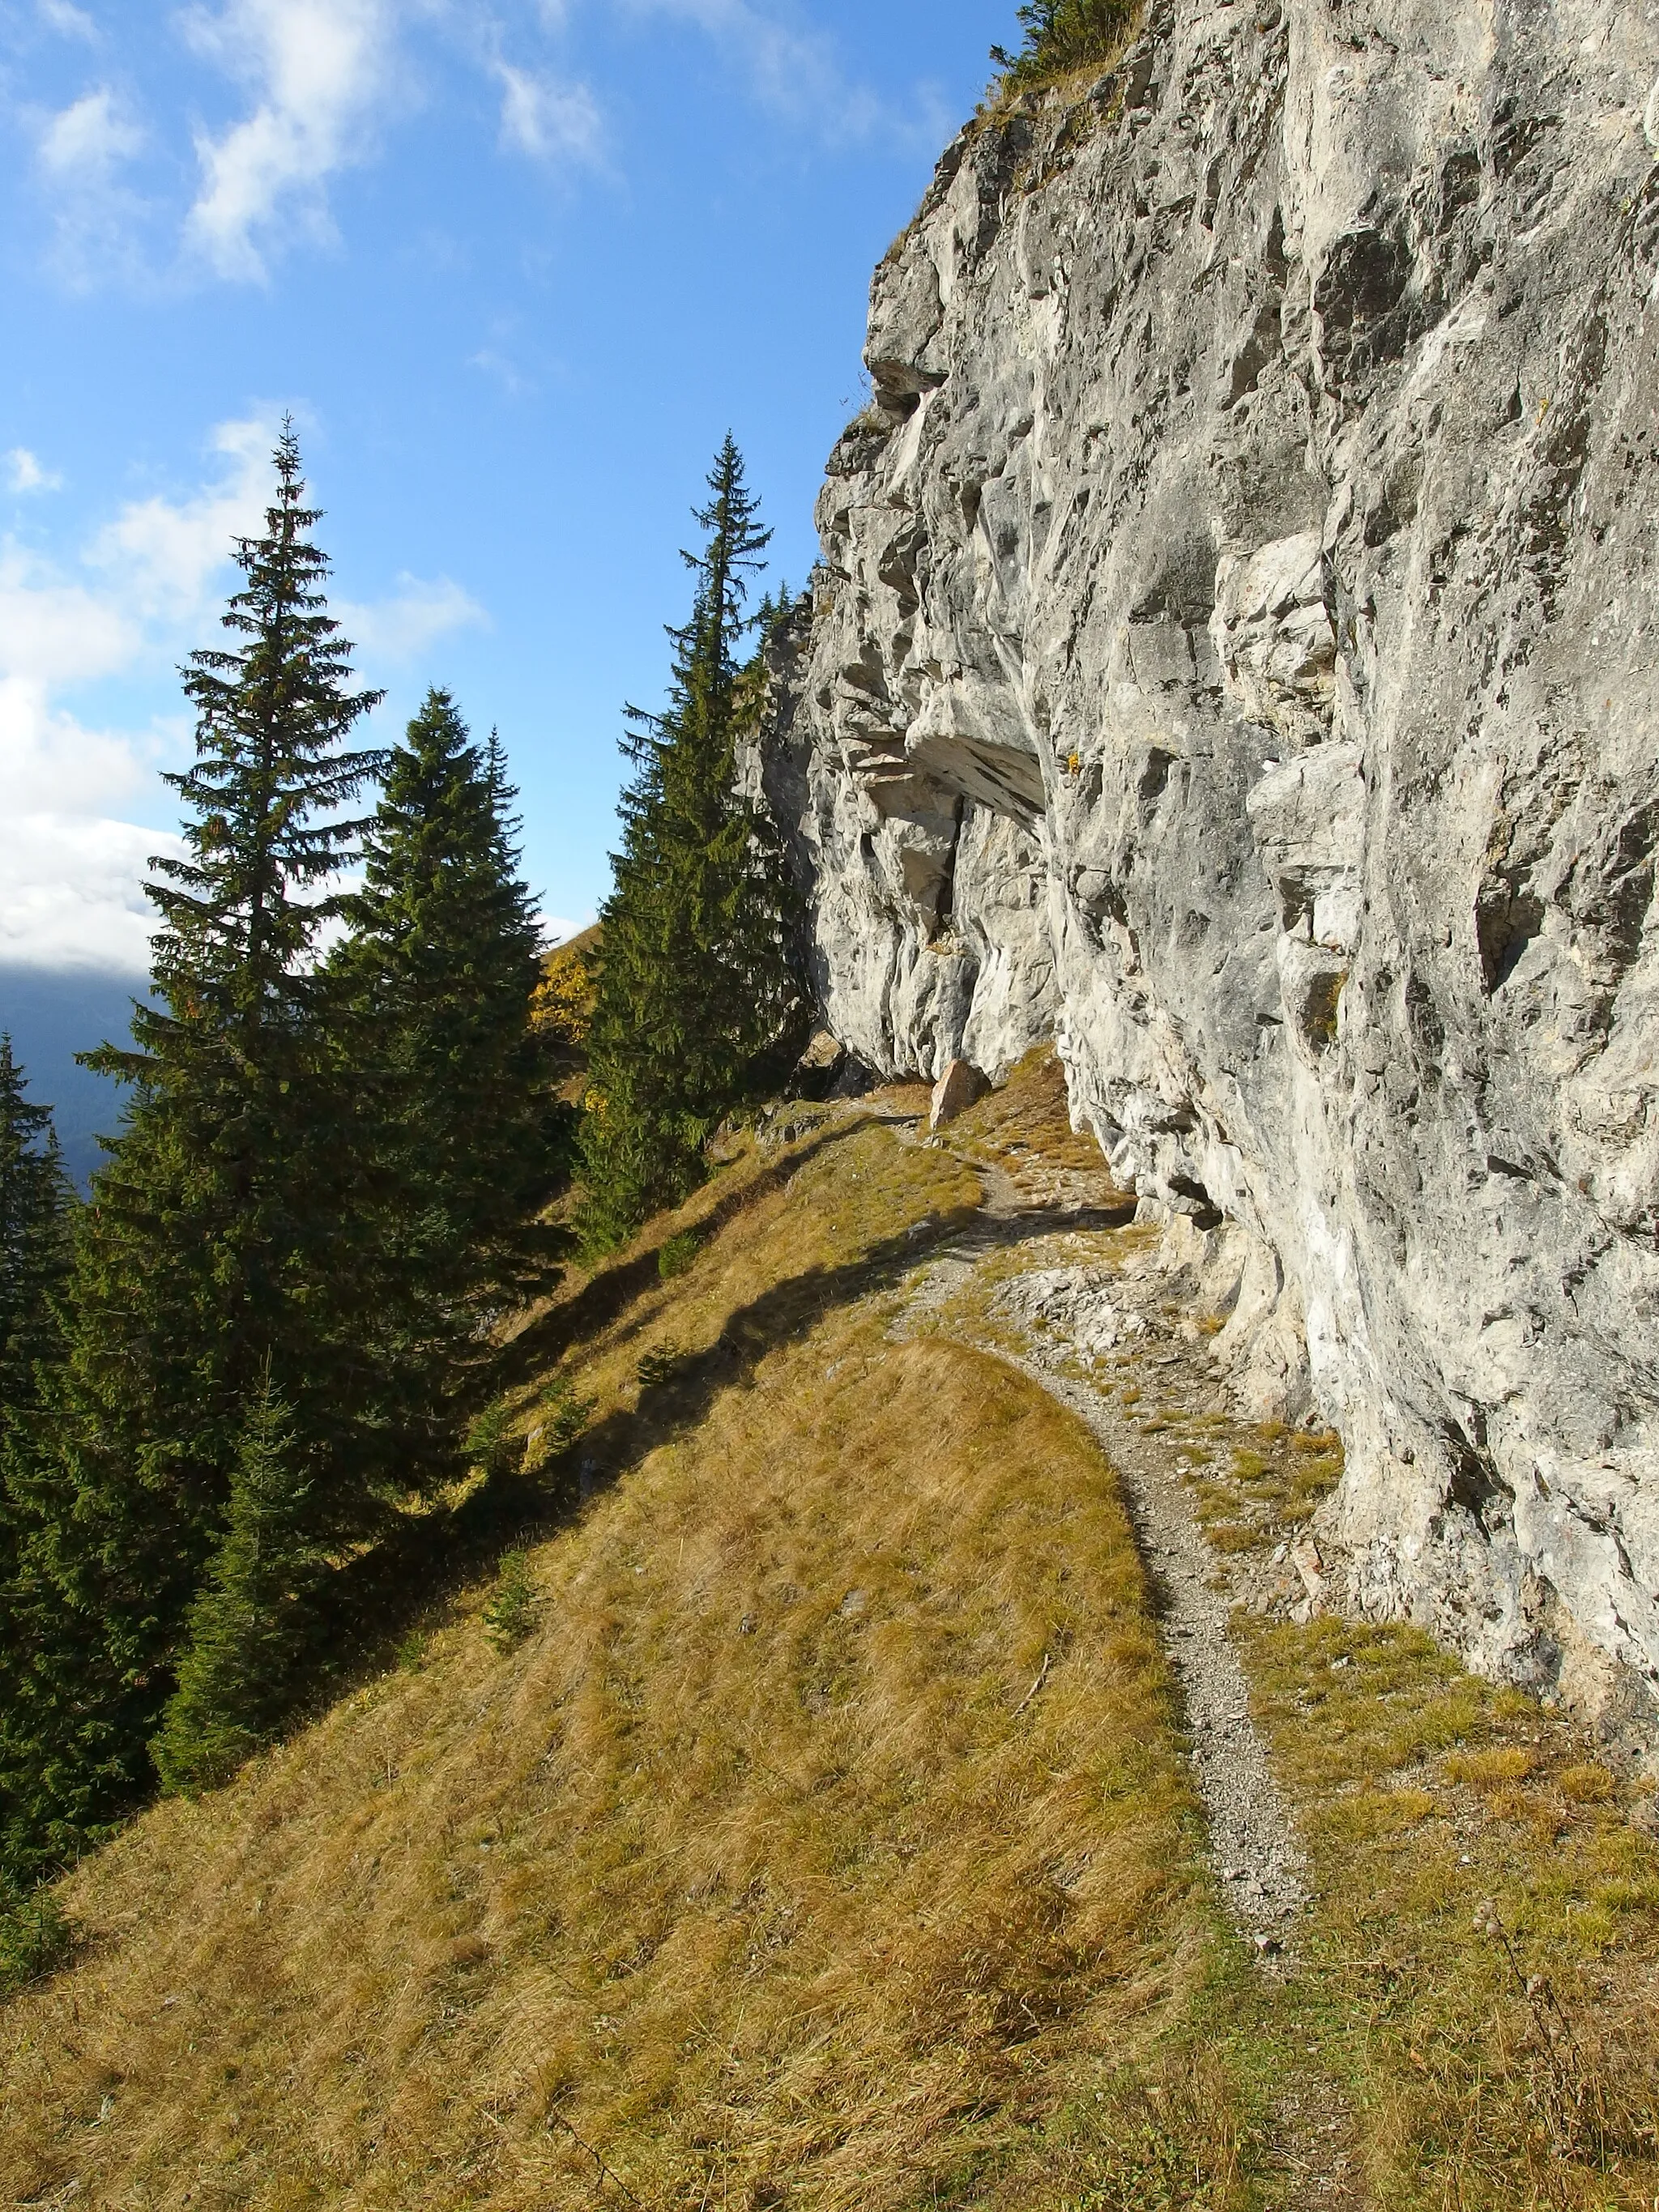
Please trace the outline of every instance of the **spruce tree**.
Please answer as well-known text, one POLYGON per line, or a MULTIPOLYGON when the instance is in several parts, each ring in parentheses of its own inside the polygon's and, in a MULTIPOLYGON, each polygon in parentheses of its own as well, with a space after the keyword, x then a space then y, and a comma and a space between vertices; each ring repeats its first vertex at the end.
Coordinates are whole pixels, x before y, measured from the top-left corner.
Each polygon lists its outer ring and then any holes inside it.
POLYGON ((38 1368, 55 1358, 60 1344, 59 1299, 68 1264, 72 1200, 49 1109, 30 1103, 9 1034, 0 1034, 0 1435, 29 1413, 36 1400, 38 1368))
POLYGON ((528 1288, 547 1249, 537 1217, 568 1170, 571 1115, 550 1101, 543 1049, 532 1027, 531 1002, 541 976, 539 923, 520 868, 512 791, 498 739, 476 746, 450 695, 434 689, 390 758, 379 809, 364 837, 365 885, 345 908, 353 931, 331 964, 339 1022, 361 1087, 365 1145, 382 1169, 373 1211, 375 1345, 410 1475, 441 1469, 456 1428, 453 1395, 465 1365, 476 1363, 489 1315, 528 1288))
POLYGON ((41 1401, 62 1351, 61 1299, 69 1264, 72 1194, 64 1170, 49 1109, 30 1103, 9 1035, 0 1035, 0 1714, 14 1707, 26 1667, 27 1607, 22 1577, 27 1544, 28 1468, 47 1446, 41 1419, 41 1401))
POLYGON ((702 551, 683 555, 697 581, 690 622, 668 632, 674 648, 667 708, 659 716, 629 708, 624 749, 635 773, 622 799, 623 850, 613 857, 614 890, 605 908, 597 1000, 589 1042, 592 1083, 583 1130, 586 1232, 597 1244, 618 1240, 653 1212, 682 1198, 702 1176, 703 1146, 714 1125, 741 1099, 799 1022, 803 999, 793 961, 792 893, 781 855, 762 814, 738 793, 738 740, 755 726, 760 692, 739 649, 752 624, 745 611, 749 581, 768 543, 735 442, 727 435, 709 479, 710 501, 695 517, 708 537, 702 551))
POLYGON ((324 1559, 311 1532, 309 1492, 289 1410, 272 1390, 268 1373, 248 1411, 232 1477, 224 1532, 187 1619, 185 1655, 152 1751, 164 1790, 195 1793, 222 1783, 271 1736, 283 1715, 294 1668, 307 1637, 313 1587, 324 1559))
POLYGON ((184 1620, 224 1521, 247 1409, 269 1364, 307 1461, 327 1468, 314 1499, 319 1525, 339 1535, 362 1522, 366 1476, 357 1424, 351 1251, 339 1232, 356 1197, 349 1092, 331 1052, 316 954, 319 933, 340 905, 325 887, 349 859, 360 826, 343 813, 381 757, 345 749, 352 728, 380 696, 350 688, 349 648, 325 610, 325 574, 291 427, 275 454, 276 488, 263 534, 237 545, 244 580, 224 616, 228 647, 194 654, 183 675, 197 717, 196 763, 169 780, 184 804, 185 857, 155 861, 154 1004, 135 1006, 133 1049, 104 1046, 87 1061, 131 1085, 127 1114, 77 1222, 66 1360, 47 1417, 55 1449, 27 1475, 30 1522, 23 1600, 31 1623, 27 1674, 0 1727, 0 1793, 7 1800, 13 1860, 64 1851, 123 1812, 151 1778, 146 1747, 170 1692, 184 1620))

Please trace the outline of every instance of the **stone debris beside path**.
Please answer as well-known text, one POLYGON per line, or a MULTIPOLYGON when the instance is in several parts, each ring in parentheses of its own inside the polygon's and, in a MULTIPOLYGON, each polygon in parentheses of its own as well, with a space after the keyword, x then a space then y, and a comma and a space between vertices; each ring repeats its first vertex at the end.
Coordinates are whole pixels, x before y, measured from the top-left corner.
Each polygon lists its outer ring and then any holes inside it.
POLYGON ((1292 1948, 1289 1923, 1306 1903, 1304 1863, 1286 1804, 1269 1771, 1264 1745, 1249 1714, 1248 1684, 1227 1623, 1233 1602, 1230 1588, 1218 1588, 1217 1556, 1206 1540, 1167 1447, 1160 1453, 1109 1402, 1084 1383, 1054 1374, 1046 1346, 1020 1364, 1083 1419, 1123 1481, 1130 1513, 1160 1600, 1160 1625, 1167 1654, 1182 1693, 1195 1778, 1210 1828, 1212 1856, 1230 1911, 1266 1956, 1292 1948))
MULTIPOLYGON (((1118 1475, 1158 1600, 1160 1632, 1182 1698, 1193 1773, 1210 1830, 1212 1861, 1230 1914, 1268 1966, 1294 1962, 1296 1919, 1306 1904, 1304 1863, 1286 1802, 1272 1776, 1264 1744, 1250 1717, 1248 1686, 1229 1621, 1239 1595, 1234 1578, 1205 1536, 1180 1470, 1188 1464, 1171 1435, 1144 1435, 1134 1415, 1085 1378, 1090 1370, 1130 1345, 1144 1349, 1164 1402, 1212 1403, 1217 1385, 1200 1353, 1170 1334, 1165 1318, 1135 1304, 1136 1289, 1156 1300, 1157 1277, 1133 1284, 1120 1267, 1073 1261, 1017 1273, 996 1285, 988 1304, 996 1322, 1018 1336, 1018 1350, 997 1350, 1085 1422, 1118 1475)), ((1025 1241, 1039 1262, 1045 1244, 1066 1244, 1066 1225, 1002 1169, 975 1162, 987 1189, 981 1224, 943 1246, 914 1285, 896 1334, 944 1315, 992 1258, 1025 1241)))

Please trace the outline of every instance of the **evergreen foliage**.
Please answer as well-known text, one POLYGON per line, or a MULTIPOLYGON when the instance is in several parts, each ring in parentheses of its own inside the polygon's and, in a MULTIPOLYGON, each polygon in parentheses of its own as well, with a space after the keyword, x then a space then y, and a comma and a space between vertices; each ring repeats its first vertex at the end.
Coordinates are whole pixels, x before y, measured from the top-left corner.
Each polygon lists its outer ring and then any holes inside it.
POLYGON ((59 1300, 69 1263, 72 1197, 48 1109, 28 1103, 24 1073, 15 1059, 10 1036, 0 1033, 0 1437, 34 1403, 38 1367, 55 1358, 60 1345, 59 1300))
POLYGON ((363 1313, 406 1474, 443 1468, 453 1419, 450 1401, 494 1311, 531 1286, 547 1256, 548 1237, 537 1220, 568 1166, 574 1115, 550 1099, 542 1043, 532 1023, 532 1001, 542 977, 538 921, 519 867, 512 799, 498 743, 475 746, 451 696, 434 689, 390 758, 379 809, 365 836, 366 885, 345 907, 354 932, 331 963, 339 1030, 359 1085, 362 1152, 376 1162, 377 1183, 369 1213, 378 1290, 363 1313))
POLYGON ((505 1654, 518 1647, 534 1632, 540 1613, 540 1601, 532 1574, 528 1555, 520 1549, 508 1551, 501 1559, 496 1590, 484 1608, 483 1616, 489 1639, 498 1651, 505 1654))
POLYGON ((0 1712, 12 1708, 27 1671, 28 1609, 26 1601, 26 1563, 29 1549, 28 1473, 31 1455, 38 1450, 40 1403, 62 1352, 61 1301, 70 1262, 73 1196, 64 1172, 48 1109, 30 1103, 9 1036, 0 1035, 0 1712))
POLYGON ((338 1537, 362 1526, 379 1462, 365 1434, 356 1255, 342 1226, 353 1220, 360 1167, 350 1142, 353 1091, 331 1050, 317 939, 342 902, 325 887, 349 856, 360 826, 342 812, 382 760, 344 743, 379 695, 350 689, 349 649, 325 607, 325 569, 290 428, 275 454, 277 484, 264 534, 238 545, 244 581, 223 617, 231 646, 192 655, 184 679, 198 717, 196 763, 170 781, 184 803, 185 857, 155 861, 155 1005, 135 1006, 133 1050, 104 1046, 87 1061, 131 1085, 127 1118, 77 1219, 66 1358, 22 1482, 28 1526, 20 1606, 27 1659, 0 1727, 0 1780, 13 1866, 50 1860, 106 1827, 149 1784, 149 1743, 169 1695, 185 1616, 224 1524, 247 1409, 270 1367, 306 1462, 323 1473, 313 1496, 319 1522, 338 1537))
POLYGON ((714 1127, 753 1087, 803 1027, 793 896, 781 847, 764 815, 738 792, 738 740, 757 722, 763 698, 759 669, 741 659, 749 584, 771 534, 760 527, 738 447, 728 434, 709 477, 710 501, 695 517, 708 536, 703 550, 683 556, 697 581, 690 620, 669 633, 674 649, 667 708, 659 716, 630 708, 624 748, 635 772, 622 801, 623 851, 613 857, 614 891, 605 907, 597 994, 588 1042, 592 1080, 583 1130, 586 1234, 596 1246, 619 1241, 653 1212, 683 1198, 702 1176, 703 1145, 714 1127))
POLYGON ((65 1964, 75 1947, 75 1929, 50 1890, 41 1886, 26 1892, 0 1875, 0 2001, 33 1983, 65 1964))
POLYGON ((248 1411, 234 1470, 223 1534, 188 1618, 185 1650, 152 1753, 164 1790, 193 1794, 223 1782, 272 1735, 290 1692, 294 1668, 307 1637, 312 1589, 325 1559, 310 1534, 309 1492, 289 1409, 272 1391, 268 1374, 248 1411))
POLYGON ((1030 0, 1018 9, 1018 20, 1024 32, 1024 45, 1016 54, 999 46, 991 49, 991 58, 1005 74, 1005 84, 1012 90, 1027 89, 1112 59, 1134 29, 1143 11, 1142 0, 1030 0))

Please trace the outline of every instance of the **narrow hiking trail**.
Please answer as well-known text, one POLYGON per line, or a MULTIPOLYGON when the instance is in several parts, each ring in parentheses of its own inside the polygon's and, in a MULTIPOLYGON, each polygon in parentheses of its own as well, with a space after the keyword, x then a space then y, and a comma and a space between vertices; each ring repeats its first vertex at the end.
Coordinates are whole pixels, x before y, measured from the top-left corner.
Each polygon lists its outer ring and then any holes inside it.
MULTIPOLYGON (((1194 1467, 1180 1438, 1195 1423, 1224 1435, 1233 1422, 1215 1372, 1166 1309, 1167 1277, 1145 1231, 1128 1231, 1133 1205, 1102 1175, 1052 1167, 1033 1152, 1017 1174, 977 1153, 957 1153, 980 1176, 984 1197, 976 1220, 930 1255, 891 1329, 899 1337, 937 1328, 1003 1358, 1082 1419, 1119 1480, 1152 1585, 1160 1637, 1179 1692, 1192 1771, 1209 1832, 1211 1861, 1222 1899, 1266 1978, 1279 1984, 1298 1973, 1297 1923, 1310 1907, 1305 1858, 1290 1807, 1272 1773, 1230 1618, 1246 1591, 1205 1534, 1184 1476, 1194 1467), (1131 1351, 1139 1382, 1128 1399, 1094 1380, 1103 1357, 1131 1351)), ((1359 2208, 1353 2120, 1346 2097, 1323 2069, 1311 2063, 1284 2084, 1266 2157, 1288 2207, 1359 2208)))
POLYGON ((0 2005, 0 2202, 413 2212, 797 2205, 830 2212, 1079 2212, 1078 2209, 1649 2212, 1659 2196, 1659 1876, 1648 1802, 1564 1719, 1470 1674, 1417 1628, 1356 1617, 1340 1549, 1311 1533, 1343 1467, 1338 1438, 1242 1413, 1229 1243, 1145 1221, 1068 1119, 1062 1071, 1043 1054, 931 1139, 920 1085, 852 1101, 779 1102, 691 1199, 538 1310, 508 1349, 501 1406, 525 1453, 378 1569, 396 1601, 358 1674, 222 1793, 156 1804, 63 1886, 82 1942, 61 1972, 0 2005))
POLYGON ((990 1261, 999 1262, 988 1308, 997 1327, 978 1334, 982 1347, 997 1352, 1084 1420, 1121 1482, 1156 1596, 1159 1627, 1181 1694, 1195 1780, 1210 1828, 1213 1861, 1233 1917, 1265 1962, 1295 1956, 1294 1918, 1307 1905, 1303 1860, 1288 1806, 1270 1774, 1265 1746, 1250 1716, 1248 1682, 1228 1623, 1236 1596, 1223 1560, 1206 1539, 1181 1474, 1190 1464, 1167 1429, 1147 1436, 1142 1401, 1128 1406, 1087 1380, 1091 1320, 1097 1334, 1103 1311, 1114 1340, 1133 1343, 1138 1367, 1157 1376, 1158 1421, 1225 1415, 1215 1379, 1157 1309, 1160 1279, 1149 1269, 1133 1273, 1134 1253, 1112 1253, 1124 1210, 1079 1188, 1070 1204, 1026 1188, 1004 1168, 974 1159, 986 1193, 980 1222, 938 1251, 919 1279, 896 1329, 907 1334, 924 1323, 971 1336, 963 1310, 990 1261))

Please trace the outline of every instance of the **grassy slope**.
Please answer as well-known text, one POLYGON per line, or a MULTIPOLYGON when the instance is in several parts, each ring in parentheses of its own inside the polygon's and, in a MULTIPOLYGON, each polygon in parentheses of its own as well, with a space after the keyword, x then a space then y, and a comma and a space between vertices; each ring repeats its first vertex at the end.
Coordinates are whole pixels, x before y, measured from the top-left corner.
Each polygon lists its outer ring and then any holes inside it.
MULTIPOLYGON (((1346 2088, 1373 2203, 1402 2208, 1649 2205, 1657 1885, 1620 1788, 1553 1720, 1470 1680, 1409 1630, 1263 1627, 1251 1643, 1258 1705, 1310 1839, 1318 1895, 1304 1978, 1283 1990, 1255 1984, 1215 1914, 1143 1582, 1110 1474, 1085 1433, 1034 1388, 984 1355, 936 1336, 896 1342, 887 1323, 927 1237, 974 1204, 975 1179, 951 1154, 915 1149, 872 1119, 806 1112, 789 1147, 743 1152, 688 1208, 530 1322, 516 1345, 515 1419, 533 1431, 558 1378, 591 1401, 586 1504, 565 1506, 549 1462, 534 1633, 506 1654, 484 1632, 488 1583, 441 1608, 404 1655, 216 1798, 159 1807, 64 1886, 85 1938, 77 1962, 0 2014, 0 2200, 122 2207, 741 2207, 1216 2208, 1297 2201, 1267 2155, 1279 2085, 1304 2063, 1346 2088), (1472 1908, 1493 1896, 1525 1973, 1548 1972, 1575 2039, 1562 2057, 1472 1908), (689 1226, 696 1256, 665 1282, 656 1252, 689 1226)), ((1070 1161, 1051 1070, 1030 1070, 961 1131, 969 1152, 1070 1161)), ((1253 1510, 1288 1455, 1282 1439, 1210 1437, 1215 1517, 1253 1510)))
MULTIPOLYGON (((887 1340, 881 1294, 915 1225, 972 1199, 963 1170, 874 1127, 804 1143, 793 1184, 750 1159, 689 1211, 731 1216, 684 1277, 650 1287, 573 1349, 599 1440, 629 1471, 533 1554, 544 1625, 511 1656, 489 1648, 472 1598, 434 1632, 417 1663, 374 1680, 218 1797, 160 1807, 66 1887, 88 1940, 76 1967, 7 2008, 0 2166, 8 2194, 113 2205, 574 2206, 601 2189, 596 2152, 647 2203, 901 2205, 970 2191, 987 2203, 1030 2203, 1036 2176, 1074 2172, 1079 2191, 1123 2163, 1227 2167, 1230 2100, 1177 2050, 1216 1966, 1214 1927, 1139 1568, 1109 1475, 1082 1431, 1029 1386, 971 1350, 887 1340), (1173 2082, 1178 2122, 1153 2126, 1123 2070, 1173 2082), (672 1350, 677 1373, 643 1394, 631 1380, 643 1353, 672 1350)), ((532 1334, 550 1347, 570 1329, 557 1309, 532 1334)))

